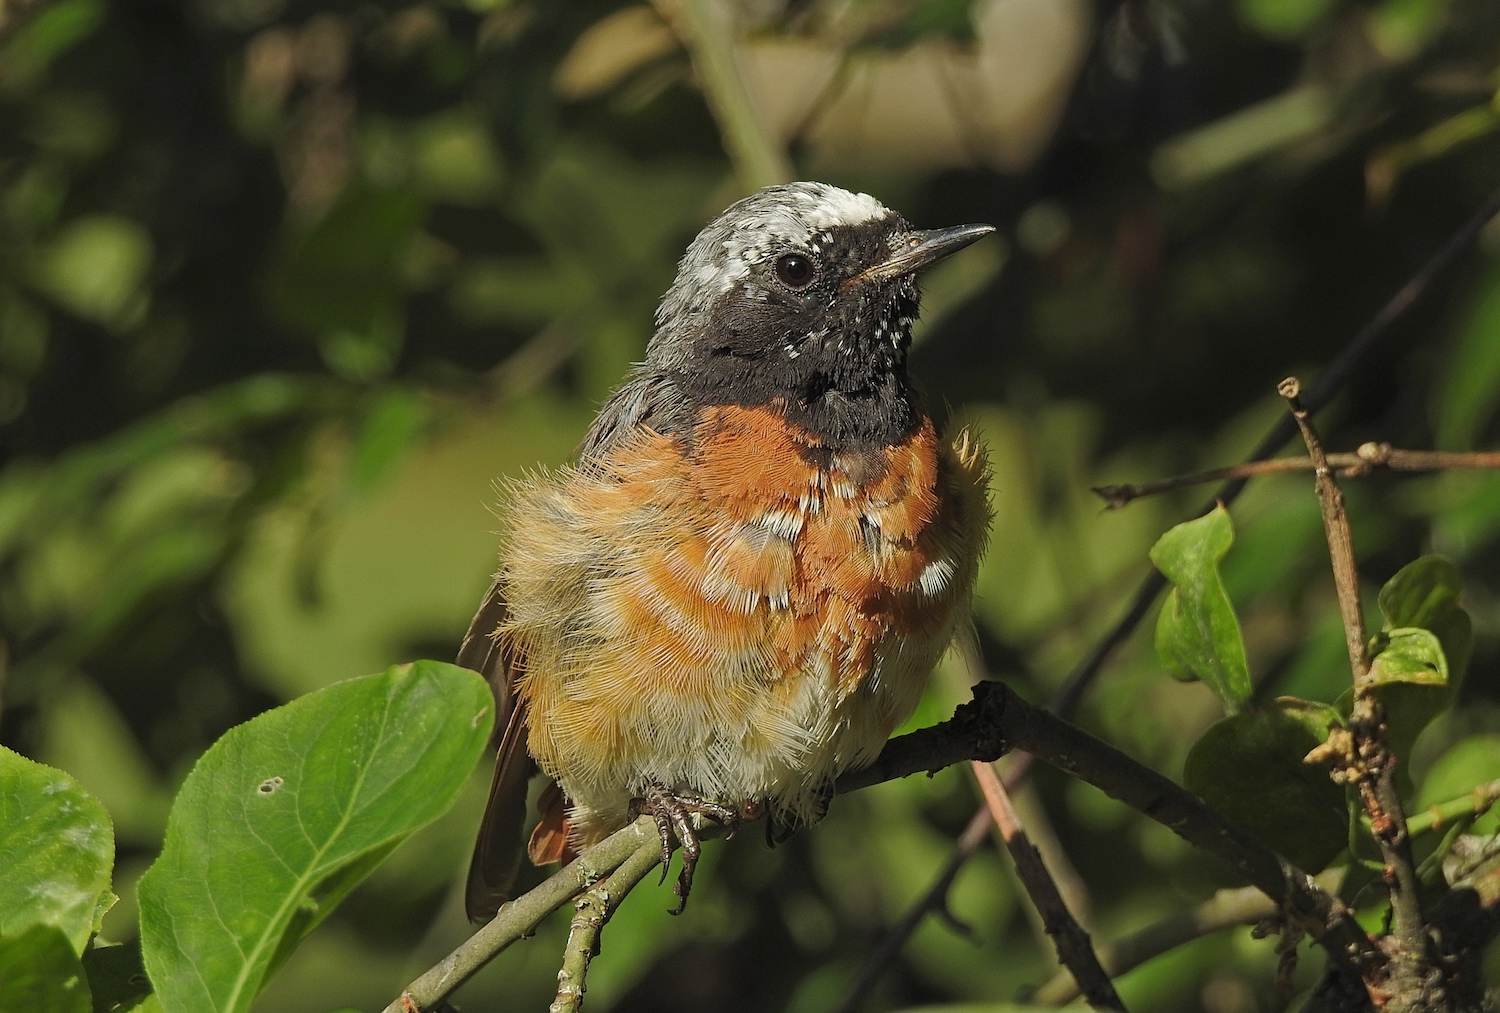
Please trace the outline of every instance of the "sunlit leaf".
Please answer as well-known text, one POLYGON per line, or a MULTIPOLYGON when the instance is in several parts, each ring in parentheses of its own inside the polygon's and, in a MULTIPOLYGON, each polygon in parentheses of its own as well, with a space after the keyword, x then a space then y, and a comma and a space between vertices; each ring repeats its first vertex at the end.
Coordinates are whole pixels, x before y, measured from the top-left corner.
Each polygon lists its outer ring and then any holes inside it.
POLYGON ((77 219, 67 224, 36 261, 36 284, 65 308, 82 317, 112 327, 126 327, 140 319, 146 309, 146 297, 141 288, 153 257, 153 244, 145 228, 134 220, 114 215, 96 215, 77 219))
POLYGON ((1211 726, 1191 749, 1184 768, 1184 784, 1229 818, 1310 874, 1320 870, 1345 848, 1348 838, 1348 812, 1343 789, 1332 781, 1324 768, 1303 761, 1308 752, 1327 739, 1329 727, 1338 723, 1337 712, 1329 705, 1281 697, 1266 708, 1234 714, 1211 726))
POLYGON ((1252 687, 1239 623, 1220 576, 1218 565, 1233 543, 1233 527, 1227 510, 1221 505, 1203 517, 1176 526, 1161 537, 1151 551, 1151 560, 1174 585, 1162 608, 1156 628, 1156 648, 1162 663, 1174 677, 1186 680, 1201 679, 1211 687, 1232 714, 1251 698, 1252 687))
POLYGON ((1376 684, 1401 683, 1444 688, 1448 682, 1448 667, 1441 644, 1436 636, 1424 629, 1403 628, 1389 631, 1384 637, 1385 646, 1371 663, 1370 680, 1376 684))
POLYGON ((162 854, 138 884, 144 960, 163 1006, 170 1013, 226 1013, 247 1009, 268 975, 374 865, 411 832, 437 817, 452 803, 488 739, 493 710, 488 686, 476 674, 436 662, 421 662, 331 686, 269 712, 226 733, 194 767, 173 806, 162 854))
POLYGON ((0 936, 16 937, 35 925, 54 927, 76 954, 80 953, 114 898, 110 890, 114 845, 112 828, 104 807, 67 774, 32 761, 0 746, 0 936))
POLYGON ((1463 678, 1472 649, 1472 620, 1457 601, 1462 592, 1462 579, 1454 562, 1442 556, 1428 555, 1409 563, 1394 575, 1381 590, 1378 600, 1386 631, 1415 627, 1430 631, 1440 641, 1446 661, 1447 675, 1456 686, 1463 678))

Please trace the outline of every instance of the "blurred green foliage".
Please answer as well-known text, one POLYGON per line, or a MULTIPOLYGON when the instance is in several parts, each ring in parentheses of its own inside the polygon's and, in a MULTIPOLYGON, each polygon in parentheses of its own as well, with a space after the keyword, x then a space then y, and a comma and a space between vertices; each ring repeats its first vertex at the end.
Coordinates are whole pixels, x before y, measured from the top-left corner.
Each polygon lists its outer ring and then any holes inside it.
MULTIPOLYGON (((5 11, 0 40, 0 619, 5 661, 0 740, 70 773, 109 808, 120 850, 105 940, 127 942, 137 921, 133 882, 160 849, 167 802, 197 757, 231 725, 325 684, 418 657, 450 658, 492 568, 503 477, 562 462, 649 335, 653 308, 691 234, 739 191, 693 66, 655 11, 614 3, 298 0, 41 0, 5 11)), ((990 447, 996 520, 975 606, 988 667, 1032 696, 1048 696, 1122 608, 1157 539, 1198 505, 1193 491, 1103 514, 1089 486, 1159 477, 1236 460, 1281 411, 1275 381, 1316 371, 1500 181, 1500 134, 1486 126, 1500 80, 1500 10, 1489 0, 886 2, 797 1, 736 8, 766 114, 803 174, 870 191, 921 226, 993 221, 1006 241, 971 249, 934 274, 914 367, 936 403, 976 426, 990 447), (938 82, 971 72, 982 97, 1016 100, 1026 113, 945 99, 938 82)), ((611 923, 589 981, 590 1009, 828 1009, 840 1000, 884 930, 934 878, 975 800, 959 769, 842 798, 822 824, 772 851, 748 834, 708 847, 691 909, 673 921, 667 896, 643 887, 611 923)), ((1346 491, 1368 594, 1425 552, 1453 559, 1473 623, 1472 661, 1456 702, 1415 742, 1407 769, 1421 805, 1439 804, 1494 776, 1500 698, 1500 476, 1454 474, 1361 480, 1346 491)), ((1492 224, 1475 251, 1389 334, 1320 423, 1329 446, 1494 447, 1500 425, 1500 233, 1492 224)), ((260 1001, 265 1010, 376 1009, 466 934, 455 891, 483 798, 475 781, 452 812, 417 833, 305 941, 260 1001)), ((1221 582, 1242 626, 1255 714, 1285 694, 1330 703, 1349 685, 1311 482, 1268 477, 1238 500, 1221 582)), ((1062 842, 1050 859, 1089 888, 1081 909, 1097 937, 1110 938, 1191 904, 1228 879, 1217 866, 1093 790, 1040 770, 1026 816, 1062 842)), ((1051 975, 1054 961, 1001 854, 986 848, 959 875, 951 907, 972 932, 929 918, 883 978, 877 1008, 973 1008, 1014 998, 1051 975)), ((1173 777, 1223 708, 1207 687, 1170 680, 1138 631, 1085 700, 1082 723, 1173 777)), ((1124 977, 1131 1009, 1241 1013, 1271 1002, 1273 945, 1239 929, 1199 941, 1124 977)), ((458 998, 474 1008, 539 1009, 549 1001, 566 922, 560 918, 479 976, 458 998)), ((940 720, 965 693, 962 665, 945 665, 914 723, 940 720)))

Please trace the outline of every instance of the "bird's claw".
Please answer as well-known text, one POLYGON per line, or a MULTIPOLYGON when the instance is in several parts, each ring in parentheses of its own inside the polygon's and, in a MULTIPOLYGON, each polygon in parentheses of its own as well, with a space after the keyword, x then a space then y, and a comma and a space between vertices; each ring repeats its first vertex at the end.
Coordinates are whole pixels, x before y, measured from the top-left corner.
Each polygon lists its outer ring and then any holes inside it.
POLYGON ((661 883, 666 881, 674 842, 680 842, 683 852, 682 868, 674 888, 679 904, 670 912, 677 916, 685 909, 701 849, 699 835, 690 816, 697 814, 713 820, 726 828, 731 837, 744 817, 742 811, 701 798, 693 793, 670 788, 660 783, 647 786, 643 796, 633 801, 632 808, 634 812, 647 812, 653 817, 661 839, 662 863, 661 883))

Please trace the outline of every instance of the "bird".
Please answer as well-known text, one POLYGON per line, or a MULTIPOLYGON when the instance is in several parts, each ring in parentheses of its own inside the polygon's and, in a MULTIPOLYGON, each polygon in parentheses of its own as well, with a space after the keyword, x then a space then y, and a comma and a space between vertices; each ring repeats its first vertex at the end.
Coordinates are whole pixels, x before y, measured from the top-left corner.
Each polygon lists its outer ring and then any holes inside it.
POLYGON ((487 677, 496 699, 496 766, 465 889, 469 918, 484 923, 507 900, 521 861, 528 784, 537 772, 549 779, 536 804, 542 815, 525 849, 535 865, 564 860, 648 811, 662 836, 663 881, 676 843, 684 850, 675 914, 686 904, 700 850, 694 816, 734 827, 745 817, 765 816, 774 838, 821 819, 839 774, 871 764, 894 729, 914 711, 932 671, 958 632, 971 627, 970 601, 991 518, 983 444, 967 431, 944 437, 906 368, 923 269, 994 231, 988 224, 919 231, 873 197, 816 181, 766 186, 731 205, 691 241, 659 306, 644 358, 602 407, 571 465, 511 482, 506 490, 499 569, 460 647, 458 663, 487 677))

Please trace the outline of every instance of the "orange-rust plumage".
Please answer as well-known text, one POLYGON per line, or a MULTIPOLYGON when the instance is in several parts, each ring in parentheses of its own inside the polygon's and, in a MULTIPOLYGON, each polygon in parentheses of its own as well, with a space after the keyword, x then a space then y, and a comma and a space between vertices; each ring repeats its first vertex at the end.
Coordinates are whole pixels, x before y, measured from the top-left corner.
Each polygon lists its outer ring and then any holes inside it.
POLYGON ((986 526, 983 463, 971 442, 962 453, 940 442, 929 421, 902 444, 854 455, 830 455, 826 468, 814 464, 818 442, 765 409, 721 407, 705 410, 689 443, 645 431, 617 447, 593 469, 570 469, 517 486, 503 570, 511 604, 499 637, 524 662, 516 693, 529 718, 528 752, 567 792, 576 843, 588 844, 624 823, 631 800, 649 783, 682 784, 711 797, 742 801, 766 799, 795 818, 812 817, 819 792, 842 770, 872 758, 891 731, 914 707, 925 680, 965 613, 986 526))

